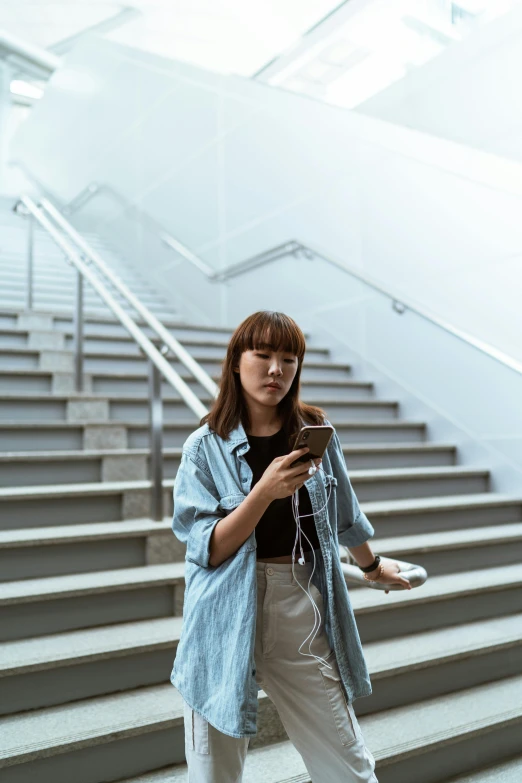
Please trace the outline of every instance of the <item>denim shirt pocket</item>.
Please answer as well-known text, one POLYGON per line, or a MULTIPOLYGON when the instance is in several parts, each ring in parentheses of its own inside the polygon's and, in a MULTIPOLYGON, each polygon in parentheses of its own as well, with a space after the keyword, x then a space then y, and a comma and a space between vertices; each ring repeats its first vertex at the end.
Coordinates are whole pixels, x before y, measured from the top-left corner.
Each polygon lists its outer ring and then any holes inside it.
MULTIPOLYGON (((226 515, 227 515, 237 508, 245 498, 245 495, 238 493, 224 496, 220 500, 220 507, 224 510, 226 515)), ((234 555, 245 552, 255 550, 257 547, 257 541, 255 535, 255 528, 245 541, 236 551, 234 555)))

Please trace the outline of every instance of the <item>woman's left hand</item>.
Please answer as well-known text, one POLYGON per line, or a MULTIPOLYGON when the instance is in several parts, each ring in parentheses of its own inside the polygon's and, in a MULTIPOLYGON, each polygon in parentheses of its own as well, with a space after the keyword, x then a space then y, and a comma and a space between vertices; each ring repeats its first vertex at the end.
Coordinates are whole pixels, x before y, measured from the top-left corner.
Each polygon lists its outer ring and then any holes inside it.
MULTIPOLYGON (((368 573, 369 579, 384 584, 401 584, 406 589, 412 589, 411 583, 403 576, 399 573, 400 567, 398 563, 394 560, 382 557, 381 558, 382 572, 379 578, 374 578, 379 571, 379 567, 373 571, 368 573)), ((388 594, 389 590, 383 591, 388 594)))

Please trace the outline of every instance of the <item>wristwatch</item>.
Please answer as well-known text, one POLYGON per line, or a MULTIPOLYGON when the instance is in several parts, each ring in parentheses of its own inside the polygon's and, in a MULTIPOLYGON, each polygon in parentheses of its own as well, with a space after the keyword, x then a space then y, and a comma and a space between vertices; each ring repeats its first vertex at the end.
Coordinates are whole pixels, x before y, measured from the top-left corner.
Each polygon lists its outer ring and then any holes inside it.
POLYGON ((381 560, 381 559, 380 555, 376 554, 374 562, 370 565, 365 567, 358 566, 364 573, 368 573, 374 570, 378 567, 381 560))

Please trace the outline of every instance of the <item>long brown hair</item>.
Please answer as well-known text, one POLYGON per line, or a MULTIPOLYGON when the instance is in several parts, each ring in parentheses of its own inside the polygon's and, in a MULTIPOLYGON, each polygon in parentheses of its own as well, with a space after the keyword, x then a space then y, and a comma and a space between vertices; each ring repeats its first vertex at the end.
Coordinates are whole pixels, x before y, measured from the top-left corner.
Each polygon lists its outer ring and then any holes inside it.
POLYGON ((285 313, 263 310, 254 313, 243 320, 235 330, 229 342, 225 359, 223 360, 219 391, 210 411, 200 420, 200 426, 206 423, 223 439, 228 440, 229 433, 241 422, 247 432, 250 427, 250 419, 242 391, 240 375, 233 370, 239 363, 241 355, 245 350, 259 350, 266 349, 291 353, 298 357, 298 367, 290 389, 278 405, 284 431, 291 445, 303 423, 314 425, 323 424, 326 416, 321 408, 307 404, 300 400, 300 376, 306 345, 304 334, 295 321, 285 313))

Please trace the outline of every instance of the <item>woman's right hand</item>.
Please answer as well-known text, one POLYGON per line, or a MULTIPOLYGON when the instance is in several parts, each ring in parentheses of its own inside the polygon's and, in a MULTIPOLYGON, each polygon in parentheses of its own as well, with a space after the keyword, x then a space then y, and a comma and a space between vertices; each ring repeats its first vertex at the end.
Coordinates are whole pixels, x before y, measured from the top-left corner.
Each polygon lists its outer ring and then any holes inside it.
MULTIPOLYGON (((310 460, 292 467, 292 463, 299 457, 309 452, 309 447, 303 447, 283 456, 277 457, 269 464, 259 480, 256 486, 270 501, 287 497, 293 495, 296 489, 300 489, 309 477, 310 460)), ((322 461, 319 457, 312 461, 317 467, 322 461)))

